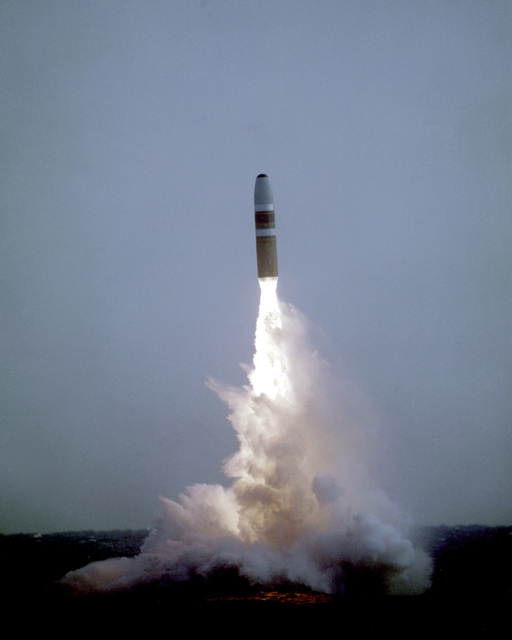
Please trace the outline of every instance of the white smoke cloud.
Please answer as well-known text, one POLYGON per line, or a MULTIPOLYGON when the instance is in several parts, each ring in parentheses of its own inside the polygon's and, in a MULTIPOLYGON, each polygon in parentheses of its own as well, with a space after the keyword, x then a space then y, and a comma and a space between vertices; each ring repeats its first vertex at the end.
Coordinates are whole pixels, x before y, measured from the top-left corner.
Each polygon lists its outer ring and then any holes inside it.
POLYGON ((248 384, 239 389, 210 379, 208 384, 230 408, 229 419, 237 434, 240 449, 224 462, 224 471, 233 483, 228 487, 199 484, 187 488, 176 501, 162 498, 163 512, 137 557, 94 563, 64 576, 63 582, 79 591, 108 591, 162 579, 179 582, 198 574, 206 577, 219 568, 232 568, 255 584, 270 585, 285 581, 299 584, 328 593, 343 593, 360 581, 390 593, 421 593, 429 584, 431 559, 407 539, 407 521, 382 491, 375 486, 365 464, 373 429, 364 404, 355 390, 334 380, 328 366, 308 343, 308 321, 293 307, 278 300, 276 292, 277 281, 261 282, 260 310, 257 323, 253 367, 247 369, 248 384))

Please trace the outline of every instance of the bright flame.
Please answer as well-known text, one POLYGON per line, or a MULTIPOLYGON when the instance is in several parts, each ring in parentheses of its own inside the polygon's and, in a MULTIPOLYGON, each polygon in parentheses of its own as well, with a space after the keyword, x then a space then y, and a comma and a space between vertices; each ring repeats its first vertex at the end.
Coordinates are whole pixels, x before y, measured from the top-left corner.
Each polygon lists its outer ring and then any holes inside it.
POLYGON ((259 279, 261 294, 259 312, 256 327, 255 343, 254 368, 248 377, 255 395, 265 395, 273 399, 280 397, 284 399, 291 395, 292 387, 289 378, 288 366, 283 353, 278 346, 280 333, 282 329, 282 321, 277 294, 277 278, 259 279))

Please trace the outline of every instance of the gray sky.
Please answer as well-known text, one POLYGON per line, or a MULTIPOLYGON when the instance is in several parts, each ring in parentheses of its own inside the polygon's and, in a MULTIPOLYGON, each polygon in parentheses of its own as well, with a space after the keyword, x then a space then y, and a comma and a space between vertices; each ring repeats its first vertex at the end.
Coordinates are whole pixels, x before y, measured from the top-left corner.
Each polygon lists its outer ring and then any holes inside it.
POLYGON ((316 344, 336 373, 348 372, 368 397, 381 421, 385 444, 381 485, 418 522, 426 524, 511 524, 511 266, 512 4, 502 1, 194 1, 2 1, 0 7, 1 234, 0 239, 0 529, 1 533, 150 526, 159 508, 158 494, 172 498, 193 482, 225 482, 221 461, 238 447, 223 404, 204 383, 209 375, 239 386, 247 380, 239 364, 251 362, 258 300, 252 200, 255 175, 269 173, 275 196, 280 271, 279 295, 302 311, 317 329, 316 344))

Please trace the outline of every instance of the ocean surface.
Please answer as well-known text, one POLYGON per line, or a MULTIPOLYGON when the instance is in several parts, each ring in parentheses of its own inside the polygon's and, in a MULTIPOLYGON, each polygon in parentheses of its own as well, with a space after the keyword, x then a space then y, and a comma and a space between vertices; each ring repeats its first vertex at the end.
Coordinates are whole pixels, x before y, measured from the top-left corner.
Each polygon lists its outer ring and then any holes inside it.
POLYGON ((162 582, 147 585, 116 594, 73 596, 57 584, 66 573, 95 561, 116 557, 137 555, 149 531, 88 531, 47 534, 0 535, 0 557, 2 566, 3 602, 6 613, 4 626, 12 616, 20 629, 48 630, 56 637, 94 633, 99 629, 122 633, 141 629, 146 633, 162 624, 169 625, 166 635, 183 634, 183 623, 189 625, 188 631, 206 631, 221 630, 243 632, 268 629, 268 624, 282 625, 282 629, 304 629, 328 622, 341 630, 373 632, 400 631, 408 634, 445 632, 494 634, 508 626, 512 597, 512 526, 425 527, 417 531, 416 539, 433 558, 434 568, 430 590, 420 596, 380 596, 363 590, 347 598, 312 593, 298 585, 253 585, 242 579, 231 569, 205 579, 197 576, 179 585, 162 582))

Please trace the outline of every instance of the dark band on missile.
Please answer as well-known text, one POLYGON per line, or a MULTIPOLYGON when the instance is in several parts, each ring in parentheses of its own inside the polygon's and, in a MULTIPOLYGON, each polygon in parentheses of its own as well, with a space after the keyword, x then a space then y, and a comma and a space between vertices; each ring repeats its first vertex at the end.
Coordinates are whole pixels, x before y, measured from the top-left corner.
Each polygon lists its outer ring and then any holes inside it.
POLYGON ((255 223, 257 228, 261 227, 264 228, 270 226, 275 226, 275 212, 255 212, 255 223))

